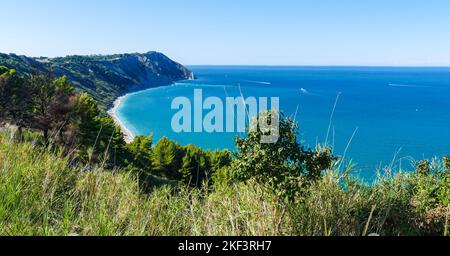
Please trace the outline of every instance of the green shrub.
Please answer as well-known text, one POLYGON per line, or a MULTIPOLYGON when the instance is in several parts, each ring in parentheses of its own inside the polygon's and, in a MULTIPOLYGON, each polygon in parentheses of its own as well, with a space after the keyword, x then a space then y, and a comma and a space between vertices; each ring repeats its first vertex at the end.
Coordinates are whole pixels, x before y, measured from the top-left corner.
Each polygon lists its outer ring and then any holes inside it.
MULTIPOLYGON (((331 167, 333 163, 336 159, 332 156, 330 149, 326 148, 314 151, 310 150, 306 150, 299 144, 297 135, 298 127, 297 123, 288 118, 281 116, 279 122, 278 131, 279 139, 274 143, 265 143, 260 139, 265 135, 270 135, 265 131, 259 128, 249 132, 247 137, 236 139, 238 150, 236 154, 236 158, 232 163, 232 168, 238 180, 243 181, 254 179, 259 183, 269 187, 281 197, 290 201, 301 193, 301 188, 308 182, 312 182, 321 178, 323 172, 331 167)), ((266 118, 270 119, 273 115, 279 115, 272 112, 260 113, 259 118, 266 118)))

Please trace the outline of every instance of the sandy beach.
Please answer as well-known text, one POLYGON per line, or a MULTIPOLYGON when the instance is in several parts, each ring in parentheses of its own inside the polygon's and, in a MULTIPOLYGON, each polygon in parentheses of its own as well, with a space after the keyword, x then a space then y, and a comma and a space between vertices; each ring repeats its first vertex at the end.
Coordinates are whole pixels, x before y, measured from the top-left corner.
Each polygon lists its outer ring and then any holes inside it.
POLYGON ((116 114, 116 112, 122 101, 125 96, 126 98, 127 94, 116 99, 113 104, 113 107, 109 110, 107 112, 113 119, 115 123, 119 126, 120 126, 122 132, 126 143, 131 143, 134 139, 135 136, 133 134, 123 123, 118 117, 116 114))

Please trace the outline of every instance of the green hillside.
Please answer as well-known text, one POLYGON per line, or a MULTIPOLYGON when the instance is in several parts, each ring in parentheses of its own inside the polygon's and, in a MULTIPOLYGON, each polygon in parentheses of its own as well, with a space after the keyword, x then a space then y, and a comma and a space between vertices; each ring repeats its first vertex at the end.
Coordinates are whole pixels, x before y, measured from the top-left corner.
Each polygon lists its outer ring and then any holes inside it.
POLYGON ((171 60, 162 53, 154 52, 150 52, 142 54, 127 54, 83 56, 71 56, 55 58, 33 58, 11 54, 4 54, 0 53, 0 65, 14 70, 23 75, 35 72, 53 74, 57 77, 65 75, 78 91, 85 91, 97 101, 103 109, 109 106, 118 96, 131 91, 137 90, 169 84, 179 80, 184 80, 193 78, 192 72, 178 63, 171 60))

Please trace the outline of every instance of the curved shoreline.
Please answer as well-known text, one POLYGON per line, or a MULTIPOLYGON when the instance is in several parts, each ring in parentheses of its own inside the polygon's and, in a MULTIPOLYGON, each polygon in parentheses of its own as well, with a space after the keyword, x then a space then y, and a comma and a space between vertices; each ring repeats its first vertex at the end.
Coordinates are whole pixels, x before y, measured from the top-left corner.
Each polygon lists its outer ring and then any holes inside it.
MULTIPOLYGON (((132 92, 130 92, 124 95, 117 98, 113 103, 113 107, 108 110, 107 109, 107 114, 112 118, 115 123, 115 124, 119 126, 124 137, 125 142, 128 144, 134 141, 135 136, 126 126, 120 119, 117 115, 116 111, 120 106, 124 98, 132 94, 135 94, 144 91, 161 87, 169 86, 169 84, 167 85, 162 85, 154 87, 151 87, 144 89, 132 92)), ((192 71, 189 78, 184 80, 174 81, 171 85, 181 81, 190 81, 195 80, 195 77, 193 72, 192 71)))
POLYGON ((116 111, 120 106, 124 98, 130 94, 126 94, 124 95, 119 97, 114 101, 113 106, 112 108, 107 111, 108 114, 120 128, 122 133, 124 137, 125 142, 128 144, 132 142, 134 140, 135 136, 125 125, 120 119, 117 115, 116 111))
MULTIPOLYGON (((170 85, 162 85, 160 86, 152 87, 140 90, 127 93, 115 99, 114 103, 113 101, 113 105, 108 111, 107 109, 107 114, 112 118, 115 124, 119 126, 124 137, 124 139, 127 144, 132 143, 134 139, 136 136, 131 131, 123 122, 118 116, 116 112, 117 110, 120 106, 124 98, 133 94, 135 94, 148 90, 157 89, 157 88, 169 86, 170 85)), ((177 82, 180 82, 176 80, 173 84, 177 82)), ((183 81, 185 80, 181 80, 179 81, 183 81)))

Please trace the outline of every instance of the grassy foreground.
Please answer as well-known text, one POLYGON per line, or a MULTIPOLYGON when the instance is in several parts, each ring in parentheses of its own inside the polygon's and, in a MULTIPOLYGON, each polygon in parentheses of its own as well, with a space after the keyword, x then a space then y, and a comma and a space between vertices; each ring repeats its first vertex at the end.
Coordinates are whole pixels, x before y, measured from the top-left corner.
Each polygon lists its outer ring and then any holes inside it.
POLYGON ((189 188, 182 186, 155 188, 151 193, 142 193, 138 180, 132 173, 106 170, 99 166, 73 166, 65 156, 35 145, 31 142, 11 143, 7 134, 0 132, 0 235, 168 235, 368 235, 373 232, 382 235, 448 235, 450 204, 450 179, 445 166, 437 162, 432 165, 432 173, 427 175, 411 173, 381 178, 371 186, 366 186, 346 176, 339 176, 331 170, 319 180, 302 191, 302 195, 293 201, 283 202, 272 191, 252 181, 244 183, 218 184, 206 189, 189 188))

